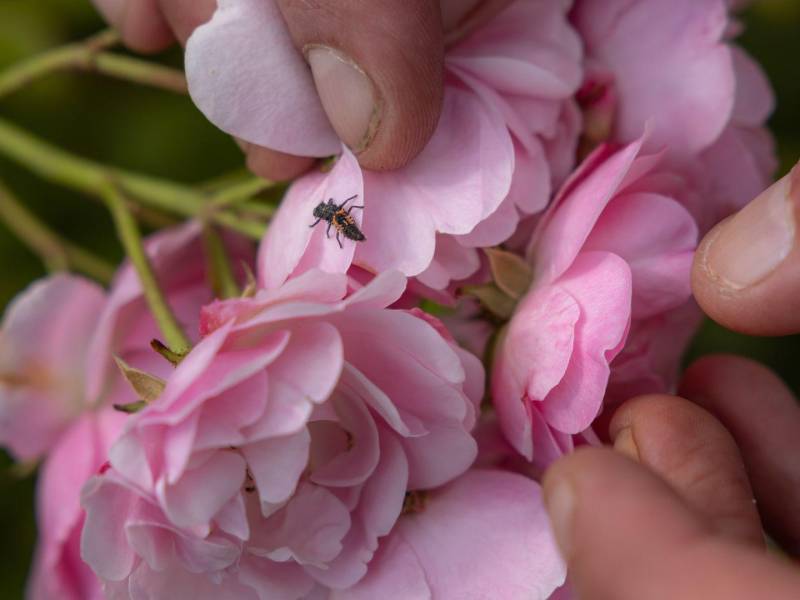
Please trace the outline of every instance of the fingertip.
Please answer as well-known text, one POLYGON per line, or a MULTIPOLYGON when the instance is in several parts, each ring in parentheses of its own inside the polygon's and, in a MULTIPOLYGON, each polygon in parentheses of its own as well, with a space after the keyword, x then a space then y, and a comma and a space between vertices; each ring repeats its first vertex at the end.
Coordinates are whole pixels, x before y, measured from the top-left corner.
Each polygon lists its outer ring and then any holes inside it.
POLYGON ((97 9, 110 25, 118 31, 124 43, 132 50, 143 53, 151 53, 163 50, 174 42, 174 37, 161 12, 156 0, 93 0, 97 9))
POLYGON ((314 159, 282 153, 277 151, 244 142, 239 143, 246 155, 246 163, 249 170, 259 176, 272 181, 288 181, 297 177, 308 171, 314 165, 314 159))
POLYGON ((739 447, 757 499, 760 512, 768 531, 792 554, 800 556, 800 518, 795 508, 800 502, 800 474, 796 467, 796 457, 800 455, 800 414, 796 397, 777 375, 765 366, 746 358, 729 355, 714 355, 701 358, 687 369, 680 387, 681 393, 714 414, 732 434, 739 447))
POLYGON ((279 0, 279 4, 295 44, 306 56, 325 111, 338 135, 356 154, 361 165, 372 170, 396 169, 407 164, 424 148, 436 128, 442 106, 444 46, 439 5, 431 0, 413 0, 403 3, 381 0, 342 3, 335 0, 319 0, 313 4, 279 0))
POLYGON ((800 168, 796 167, 793 171, 766 190, 738 213, 721 222, 706 235, 697 249, 692 271, 692 286, 695 297, 707 315, 724 326, 739 332, 757 335, 780 335, 800 331, 800 245, 797 241, 798 222, 800 222, 800 168))
POLYGON ((755 546, 764 546, 760 520, 753 503, 753 495, 741 455, 732 436, 711 413, 685 399, 667 395, 659 394, 638 397, 625 403, 617 410, 610 424, 610 433, 616 447, 663 477, 699 514, 703 514, 721 533, 755 546))
POLYGON ((709 530, 666 483, 637 463, 608 448, 582 448, 556 462, 546 473, 543 480, 543 493, 555 536, 567 562, 571 580, 579 597, 613 598, 621 600, 646 597, 665 582, 665 577, 658 577, 656 571, 665 567, 665 559, 676 553, 678 548, 709 534, 709 530))

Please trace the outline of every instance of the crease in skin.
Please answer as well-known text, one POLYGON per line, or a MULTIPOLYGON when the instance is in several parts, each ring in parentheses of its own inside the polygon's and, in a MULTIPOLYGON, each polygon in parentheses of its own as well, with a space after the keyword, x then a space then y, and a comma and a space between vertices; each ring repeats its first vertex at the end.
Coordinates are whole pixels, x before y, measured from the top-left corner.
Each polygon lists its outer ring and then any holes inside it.
POLYGON ((723 220, 707 234, 697 252, 697 260, 703 274, 707 280, 714 284, 715 291, 720 296, 727 299, 735 297, 737 290, 728 286, 724 279, 715 273, 708 265, 708 253, 714 242, 719 236, 725 223, 732 219, 733 214, 723 220))

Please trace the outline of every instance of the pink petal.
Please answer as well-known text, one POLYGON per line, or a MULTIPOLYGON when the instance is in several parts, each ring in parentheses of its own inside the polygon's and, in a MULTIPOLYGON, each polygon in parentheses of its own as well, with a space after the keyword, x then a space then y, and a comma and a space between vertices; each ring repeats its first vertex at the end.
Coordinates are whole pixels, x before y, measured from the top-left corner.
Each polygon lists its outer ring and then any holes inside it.
POLYGON ((381 542, 380 548, 370 563, 366 575, 354 586, 345 590, 332 590, 330 600, 373 600, 377 598, 402 598, 406 600, 432 600, 433 596, 426 580, 426 574, 413 548, 399 535, 392 535, 381 542))
POLYGON ((367 233, 368 211, 373 210, 375 196, 365 197, 365 185, 360 167, 356 159, 348 149, 344 148, 341 155, 329 173, 313 172, 298 179, 290 188, 273 218, 261 244, 258 260, 259 281, 262 286, 270 289, 278 287, 291 275, 297 275, 316 268, 330 273, 345 273, 352 262, 356 246, 368 243, 371 234, 367 233), (352 210, 352 215, 356 222, 362 225, 368 242, 359 242, 343 239, 341 249, 336 240, 336 230, 323 220, 311 227, 317 220, 313 212, 317 205, 331 200, 339 206, 352 196, 357 196, 347 204, 366 207, 352 210))
POLYGON ((601 3, 584 0, 577 3, 572 17, 587 43, 587 55, 611 71, 620 101, 614 138, 627 144, 641 136, 646 122, 651 124, 653 136, 648 139, 649 148, 667 147, 671 154, 685 158, 706 148, 719 136, 731 115, 735 84, 730 51, 722 38, 728 23, 727 9, 723 0, 678 0, 667 3, 655 1, 632 3, 627 0, 613 0, 601 3))
POLYGON ((620 196, 614 199, 601 216, 584 246, 585 251, 595 250, 611 252, 626 260, 631 268, 633 280, 633 318, 646 318, 683 304, 690 295, 690 271, 698 235, 697 227, 692 217, 683 207, 673 200, 660 195, 647 193, 637 193, 620 196))
POLYGON ((441 120, 433 137, 421 154, 411 163, 402 169, 391 172, 369 172, 364 174, 365 195, 371 200, 369 215, 365 213, 363 224, 367 242, 358 245, 355 258, 357 264, 372 272, 398 269, 410 276, 419 274, 429 265, 434 253, 435 233, 466 234, 496 210, 508 193, 514 162, 512 140, 498 112, 488 109, 471 93, 449 86, 446 90, 441 120))
POLYGON ((190 598, 194 600, 218 600, 222 598, 226 600, 258 600, 257 594, 251 589, 239 583, 233 578, 227 578, 221 582, 215 582, 205 574, 199 574, 191 573, 175 565, 163 571, 155 571, 149 568, 146 563, 141 563, 132 575, 128 583, 129 596, 124 596, 125 600, 158 600, 164 598, 190 598))
POLYGON ((240 489, 245 479, 245 463, 241 456, 232 452, 217 452, 210 459, 200 466, 186 471, 174 485, 168 485, 162 480, 157 483, 156 490, 162 506, 170 521, 179 527, 206 529, 214 516, 240 489), (213 487, 207 484, 214 481, 213 487))
POLYGON ((305 598, 313 585, 313 581, 300 566, 292 563, 280 563, 252 556, 245 556, 239 566, 238 578, 241 583, 248 586, 254 590, 258 600, 295 600, 299 598, 305 598))
POLYGON ((360 400, 335 393, 331 400, 341 427, 352 437, 351 447, 347 447, 344 452, 331 456, 329 461, 314 470, 311 474, 310 481, 319 485, 334 487, 343 487, 359 485, 363 483, 371 476, 377 465, 380 457, 378 432, 372 415, 360 400))
POLYGON ((493 396, 500 407, 515 402, 520 402, 525 394, 534 400, 542 400, 562 380, 573 351, 576 324, 580 316, 580 309, 574 298, 559 286, 546 286, 534 290, 524 298, 512 319, 495 367, 494 388, 493 396))
POLYGON ((185 64, 192 99, 209 120, 226 132, 252 143, 295 155, 328 156, 338 152, 340 143, 324 112, 307 65, 293 44, 277 4, 271 0, 219 0, 217 10, 210 21, 196 29, 187 42, 185 64))
POLYGON ((566 571, 551 533, 538 484, 519 475, 497 471, 473 470, 444 488, 431 493, 422 511, 404 516, 388 540, 384 541, 365 578, 340 598, 396 597, 411 598, 465 598, 546 599, 564 580, 566 571), (412 582, 424 581, 426 585, 412 582))
POLYGON ((599 412, 609 376, 609 364, 620 350, 626 338, 630 321, 631 285, 631 272, 624 260, 613 254, 596 252, 587 252, 579 255, 574 264, 559 281, 559 285, 576 300, 581 309, 581 317, 576 327, 574 347, 571 360, 563 378, 542 402, 542 412, 549 424, 566 433, 578 433, 587 428, 599 412))
POLYGON ((449 67, 456 66, 485 82, 490 87, 510 96, 526 96, 561 99, 566 98, 576 91, 581 79, 581 41, 566 17, 568 2, 515 2, 447 52, 446 62, 449 67))
POLYGON ((129 575, 134 566, 136 558, 133 549, 129 546, 124 528, 124 516, 132 511, 141 500, 128 489, 112 481, 106 476, 97 476, 88 481, 81 493, 81 503, 87 514, 81 537, 81 557, 103 580, 120 581, 129 575))
POLYGON ((473 437, 463 427, 453 426, 430 426, 428 434, 413 438, 404 438, 400 440, 405 451, 408 464, 409 474, 408 489, 427 489, 439 486, 460 475, 472 465, 477 455, 477 445, 473 437))
POLYGON ((6 311, 0 331, 0 443, 10 448, 16 458, 23 460, 35 459, 55 443, 58 435, 84 407, 83 376, 89 366, 87 359, 88 346, 105 299, 102 289, 87 279, 67 275, 55 275, 36 283, 14 299, 6 311))
POLYGON ((271 504, 277 504, 287 501, 295 489, 300 477, 307 466, 309 454, 310 436, 305 429, 295 434, 270 439, 243 446, 242 451, 256 485, 261 501, 271 504))
POLYGON ((588 157, 565 184, 540 223, 528 249, 528 256, 535 261, 537 281, 548 282, 554 280, 571 265, 601 215, 618 190, 641 148, 641 139, 617 151, 609 146, 601 147, 588 157))
POLYGON ((365 485, 360 500, 356 517, 363 523, 366 534, 374 539, 386 535, 390 532, 401 512, 408 481, 408 464, 402 448, 395 437, 384 429, 380 436, 380 462, 365 485))
POLYGON ((345 506, 332 494, 324 488, 306 484, 299 488, 290 501, 282 511, 272 516, 254 535, 252 544, 254 548, 260 548, 273 560, 283 561, 292 559, 303 565, 315 565, 323 568, 341 552, 343 539, 350 527, 350 515, 345 506))
POLYGON ((355 307, 386 308, 398 301, 406 289, 407 279, 398 271, 387 271, 378 274, 366 285, 348 296, 344 303, 349 308, 355 307))

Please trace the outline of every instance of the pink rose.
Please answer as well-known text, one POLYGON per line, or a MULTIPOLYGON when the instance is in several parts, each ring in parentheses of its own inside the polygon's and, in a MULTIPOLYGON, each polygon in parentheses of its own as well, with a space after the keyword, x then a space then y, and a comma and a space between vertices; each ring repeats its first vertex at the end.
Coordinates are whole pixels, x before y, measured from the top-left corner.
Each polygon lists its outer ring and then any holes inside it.
POLYGON ((196 30, 188 42, 186 60, 190 89, 197 105, 220 128, 250 142, 295 154, 325 156, 342 153, 330 173, 313 172, 294 182, 275 217, 262 246, 261 285, 273 289, 290 277, 315 267, 330 272, 346 272, 352 264, 374 273, 397 269, 436 290, 476 272, 480 263, 475 247, 500 243, 513 232, 521 216, 543 210, 553 190, 572 168, 580 118, 572 99, 582 77, 580 41, 566 19, 567 3, 541 0, 518 0, 487 24, 447 49, 443 111, 436 131, 424 151, 406 167, 392 172, 363 172, 352 153, 340 145, 326 120, 307 67, 292 45, 274 0, 230 0, 221 3, 212 21, 196 30), (353 217, 367 239, 361 243, 345 240, 341 249, 334 239, 327 239, 325 222, 311 230, 315 205, 331 199, 338 204, 355 195, 353 217))
MULTIPOLYGON (((533 285, 518 305, 497 351, 492 380, 492 395, 502 427, 511 444, 528 459, 544 465, 572 447, 572 436, 585 432, 601 409, 615 357, 624 349, 630 329, 684 305, 690 296, 689 271, 698 233, 693 219, 675 199, 658 192, 664 178, 657 168, 662 156, 643 154, 642 139, 622 148, 600 147, 572 176, 538 225, 528 249, 528 258, 533 267, 533 285)), ((678 357, 684 348, 676 343, 667 349, 678 357)))
POLYGON ((729 13, 746 3, 734 0, 682 0, 666 3, 654 0, 638 2, 577 0, 571 18, 586 43, 587 77, 579 97, 586 116, 584 132, 594 142, 628 143, 640 137, 646 126, 649 130, 647 150, 665 151, 671 168, 691 180, 693 193, 676 196, 694 214, 702 233, 742 206, 769 185, 777 165, 773 138, 764 126, 775 105, 772 90, 761 68, 731 40, 741 28, 729 13))
POLYGON ((94 479, 83 492, 88 516, 82 539, 82 555, 114 593, 153 598, 185 594, 188 588, 199 598, 299 598, 329 590, 332 598, 356 597, 375 586, 389 591, 400 584, 393 562, 431 574, 426 580, 433 590, 466 584, 448 576, 445 564, 409 562, 411 550, 436 552, 431 531, 404 534, 420 501, 431 503, 417 518, 434 520, 443 528, 462 526, 465 546, 458 550, 458 536, 453 537, 452 560, 476 567, 473 511, 480 507, 466 500, 472 494, 496 494, 494 481, 507 481, 507 493, 487 509, 487 522, 499 526, 504 517, 509 528, 495 541, 542 545, 542 557, 526 559, 542 567, 519 575, 531 589, 542 589, 542 598, 563 580, 563 570, 544 527, 535 483, 519 478, 477 473, 458 480, 476 458, 476 443, 470 434, 483 391, 483 368, 477 359, 455 345, 435 318, 417 312, 385 308, 402 296, 406 280, 397 273, 385 273, 347 297, 347 277, 311 270, 274 290, 259 292, 255 298, 216 302, 202 311, 205 336, 169 378, 163 394, 143 412, 133 417, 111 452, 112 469, 94 479), (529 494, 532 503, 514 508, 514 496, 529 494), (379 566, 365 578, 373 561, 379 566), (360 580, 365 587, 348 590, 360 580))
POLYGON ((97 285, 82 278, 65 275, 54 275, 35 283, 12 302, 6 310, 0 331, 0 443, 9 448, 17 460, 32 460, 40 458, 52 448, 60 435, 76 417, 91 407, 84 395, 84 375, 90 367, 87 357, 89 344, 105 301, 104 291, 97 285))
MULTIPOLYGON (((37 283, 15 300, 6 313, 0 335, 0 440, 21 460, 44 458, 37 489, 37 518, 40 535, 28 592, 30 599, 97 600, 103 597, 99 579, 80 559, 79 543, 84 516, 80 503, 80 489, 108 459, 108 451, 121 429, 126 416, 112 409, 112 404, 126 404, 137 399, 113 362, 115 355, 140 368, 151 368, 164 375, 172 370, 168 363, 149 348, 150 340, 159 334, 144 299, 137 275, 127 263, 118 271, 108 295, 98 285, 79 277, 57 274, 37 283)), ((191 224, 157 234, 146 241, 146 250, 179 320, 186 325, 194 322, 194 335, 198 333, 197 317, 201 306, 211 300, 197 224, 191 224)), ((238 239, 228 239, 232 255, 241 260, 252 259, 252 247, 238 239)))

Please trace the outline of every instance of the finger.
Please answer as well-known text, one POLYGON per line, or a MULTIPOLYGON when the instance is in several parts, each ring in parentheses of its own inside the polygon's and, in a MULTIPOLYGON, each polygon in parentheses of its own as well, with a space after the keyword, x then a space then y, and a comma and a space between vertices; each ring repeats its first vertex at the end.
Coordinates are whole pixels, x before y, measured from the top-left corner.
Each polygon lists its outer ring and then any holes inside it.
POLYGON ((250 171, 266 179, 274 181, 285 181, 295 178, 311 168, 314 163, 314 159, 286 154, 245 142, 240 142, 240 145, 247 156, 247 166, 250 171))
POLYGON ((680 393, 710 411, 724 424, 734 437, 740 449, 753 486, 759 509, 767 529, 790 553, 800 555, 800 481, 800 410, 796 398, 777 376, 764 366, 747 359, 731 356, 710 356, 698 360, 686 370, 680 393))
POLYGON ((196 28, 210 20, 217 6, 217 0, 158 0, 162 13, 181 45, 185 45, 188 38, 196 28))
POLYGON ((710 413, 685 399, 664 395, 641 396, 623 404, 616 412, 610 424, 610 434, 616 448, 654 471, 670 484, 691 506, 719 531, 736 539, 763 548, 764 540, 760 520, 753 501, 753 494, 742 459, 733 437, 710 413))
POLYGON ((560 460, 546 473, 543 484, 546 503, 558 542, 567 560, 571 582, 580 598, 594 600, 671 600, 678 598, 689 600, 769 598, 775 600, 795 598, 800 587, 800 574, 761 551, 720 536, 663 481, 639 464, 609 449, 584 448, 560 460))
POLYGON ((362 166, 373 169, 391 169, 405 165, 421 151, 433 133, 441 111, 443 78, 443 40, 440 10, 437 0, 316 0, 312 2, 298 2, 294 0, 277 0, 294 41, 307 58, 324 108, 339 137, 356 153, 362 166))
POLYGON ((174 42, 174 37, 159 8, 157 0, 94 0, 95 5, 104 17, 119 33, 124 43, 135 51, 146 53, 161 51, 174 42))
POLYGON ((721 324, 733 330, 756 335, 778 335, 800 332, 800 248, 797 231, 800 220, 800 167, 795 167, 793 171, 764 192, 738 213, 718 225, 704 238, 696 254, 692 276, 693 291, 698 302, 708 315, 721 324))

